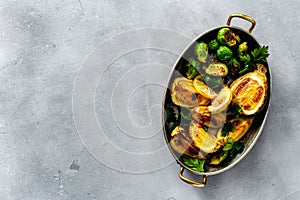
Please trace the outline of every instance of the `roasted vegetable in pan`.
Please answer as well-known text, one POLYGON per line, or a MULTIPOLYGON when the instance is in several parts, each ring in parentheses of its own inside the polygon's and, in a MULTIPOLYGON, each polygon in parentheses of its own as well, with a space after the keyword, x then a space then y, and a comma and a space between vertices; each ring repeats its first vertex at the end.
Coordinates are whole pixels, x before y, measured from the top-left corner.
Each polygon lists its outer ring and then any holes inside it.
POLYGON ((228 28, 223 28, 219 30, 217 37, 218 41, 223 45, 227 45, 227 46, 231 47, 237 44, 237 42, 235 34, 228 28))
POLYGON ((196 43, 195 48, 195 54, 197 55, 197 59, 201 62, 206 62, 206 61, 208 54, 208 45, 206 43, 202 42, 198 43, 196 43))
POLYGON ((226 65, 222 63, 218 62, 217 63, 213 63, 209 65, 210 66, 206 69, 205 73, 211 76, 219 76, 223 77, 227 75, 228 73, 228 69, 226 65))
POLYGON ((222 77, 215 76, 211 76, 207 74, 204 78, 204 83, 208 86, 212 88, 217 88, 223 85, 224 81, 222 77))
POLYGON ((204 130, 204 129, 201 125, 194 121, 192 121, 190 126, 189 131, 191 137, 194 142, 195 146, 199 148, 202 151, 206 153, 213 153, 217 151, 221 146, 222 145, 218 142, 216 137, 212 134, 204 130))
POLYGON ((207 85, 203 82, 203 79, 201 75, 197 75, 199 76, 196 76, 193 82, 194 88, 195 86, 196 91, 204 97, 211 99, 213 99, 217 94, 207 85))
POLYGON ((193 140, 183 128, 179 126, 178 126, 173 130, 172 135, 172 137, 170 141, 170 144, 175 151, 180 154, 188 156, 193 158, 197 158, 204 159, 205 157, 205 155, 194 145, 193 144, 193 140))
POLYGON ((214 165, 218 165, 222 163, 227 157, 228 155, 228 151, 222 151, 221 153, 217 154, 212 157, 210 162, 209 163, 209 164, 214 165))
POLYGON ((173 123, 170 137, 170 145, 174 151, 178 154, 179 160, 185 165, 191 169, 200 172, 204 172, 207 166, 217 167, 233 159, 239 154, 243 152, 244 146, 244 139, 253 123, 257 115, 263 108, 267 100, 269 90, 268 86, 267 69, 265 66, 268 55, 268 47, 264 46, 254 47, 228 27, 220 28, 213 38, 197 41, 191 48, 191 56, 187 58, 185 62, 182 61, 183 77, 175 77, 171 85, 170 94, 173 105, 177 106, 178 114, 177 121, 173 123))
POLYGON ((235 94, 235 100, 241 108, 242 109, 242 113, 246 115, 252 115, 260 111, 262 108, 267 97, 268 86, 267 85, 267 78, 264 72, 264 68, 259 70, 255 70, 254 72, 250 72, 240 77, 233 82, 230 87, 231 89, 235 94))
POLYGON ((240 63, 237 59, 233 58, 233 60, 232 58, 228 64, 229 71, 228 74, 229 77, 234 79, 235 78, 239 75, 240 68, 241 64, 240 63))
POLYGON ((208 107, 208 111, 214 113, 219 113, 223 111, 228 107, 232 100, 233 96, 231 89, 226 85, 224 85, 224 86, 220 91, 217 96, 213 99, 211 103, 208 107))
POLYGON ((239 118, 230 120, 226 125, 228 126, 224 126, 223 129, 220 129, 217 134, 217 137, 220 141, 223 140, 222 143, 227 142, 228 138, 230 138, 235 142, 240 140, 246 133, 249 129, 253 121, 253 117, 241 117, 239 118), (227 128, 227 130, 223 131, 224 127, 225 129, 227 128), (229 127, 230 125, 230 128, 227 127, 229 127))
POLYGON ((214 114, 208 111, 208 106, 199 106, 190 110, 191 114, 191 117, 199 124, 201 124, 211 128, 221 128, 224 124, 226 121, 226 116, 223 112, 214 114))
POLYGON ((214 51, 218 49, 219 47, 219 41, 218 43, 217 39, 213 39, 215 40, 211 40, 209 44, 209 49, 210 51, 214 51))
POLYGON ((172 100, 175 104, 184 107, 191 108, 200 105, 208 105, 210 101, 210 99, 204 97, 197 92, 193 85, 193 81, 187 79, 183 77, 179 78, 176 78, 173 83, 171 92, 172 100))
POLYGON ((220 46, 218 50, 217 49, 217 54, 216 54, 218 59, 222 61, 228 61, 232 58, 233 54, 233 53, 230 48, 229 48, 225 46, 220 46))
POLYGON ((199 67, 200 63, 196 60, 197 59, 191 58, 188 63, 187 66, 188 69, 186 73, 188 79, 191 79, 195 77, 199 72, 198 73, 199 69, 199 67))

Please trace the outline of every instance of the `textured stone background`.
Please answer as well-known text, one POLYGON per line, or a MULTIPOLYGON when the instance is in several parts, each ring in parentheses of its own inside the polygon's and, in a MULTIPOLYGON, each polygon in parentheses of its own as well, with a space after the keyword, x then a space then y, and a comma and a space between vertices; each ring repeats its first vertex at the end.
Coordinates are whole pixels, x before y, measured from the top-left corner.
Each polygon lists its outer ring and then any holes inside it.
MULTIPOLYGON (((298 89, 300 73, 299 60, 300 1, 296 0, 225 1, 209 0, 177 1, 171 0, 149 1, 131 0, 127 1, 113 0, 73 0, 29 1, 1 0, 0 5, 0 74, 0 153, 1 157, 0 170, 0 199, 6 200, 17 199, 120 199, 124 200, 143 199, 147 200, 160 199, 166 200, 199 199, 240 199, 293 200, 300 199, 300 161, 299 157, 300 147, 299 103, 300 93, 298 89), (141 27, 158 27, 176 31, 191 39, 206 30, 224 24, 229 14, 237 12, 248 14, 257 20, 257 26, 253 33, 260 43, 270 46, 269 64, 272 70, 273 80, 273 97, 269 115, 264 131, 254 148, 244 160, 232 169, 224 173, 208 178, 208 186, 202 189, 194 188, 180 181, 177 177, 179 167, 174 162, 160 170, 136 174, 124 172, 107 167, 90 154, 81 141, 73 121, 72 100, 73 86, 82 64, 86 58, 98 44, 114 35, 141 27)), ((149 56, 142 63, 157 59, 170 67, 177 57, 173 55, 163 55, 163 52, 141 50, 140 54, 131 54, 119 60, 119 64, 125 66, 129 71, 133 61, 139 60, 141 55, 149 56)), ((107 127, 107 136, 118 145, 131 151, 135 151, 121 134, 121 142, 117 139, 107 127)), ((144 125, 149 119, 133 109, 136 119, 140 125, 144 125)), ((151 144, 145 149, 151 151, 157 149, 156 142, 151 144)), ((236 20, 234 24, 247 27, 249 23, 236 20)), ((148 100, 156 96, 155 91, 148 94, 148 100)), ((141 148, 136 140, 134 146, 141 148)), ((98 90, 97 94, 101 97, 102 93, 98 90)), ((162 136, 158 141, 164 141, 162 136)))

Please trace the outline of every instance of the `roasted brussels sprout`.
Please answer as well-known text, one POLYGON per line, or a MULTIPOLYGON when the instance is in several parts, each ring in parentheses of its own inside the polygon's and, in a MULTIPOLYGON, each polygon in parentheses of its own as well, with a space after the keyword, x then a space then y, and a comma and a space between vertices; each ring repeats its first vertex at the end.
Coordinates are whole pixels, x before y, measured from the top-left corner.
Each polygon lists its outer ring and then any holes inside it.
POLYGON ((224 81, 222 77, 214 77, 206 75, 204 78, 204 80, 205 84, 212 88, 217 88, 221 86, 222 84, 223 86, 224 81))
POLYGON ((220 46, 218 50, 217 51, 217 58, 222 61, 227 61, 231 59, 233 54, 233 53, 230 48, 229 48, 225 46, 220 46))
POLYGON ((228 69, 226 65, 222 63, 218 62, 217 63, 213 63, 209 65, 210 66, 206 69, 206 73, 209 75, 214 76, 219 76, 223 77, 227 75, 228 73, 228 69))
POLYGON ((209 50, 212 51, 216 51, 219 47, 219 41, 218 43, 217 39, 213 39, 215 40, 211 40, 209 44, 209 50))
POLYGON ((245 55, 246 51, 247 53, 248 47, 247 42, 244 42, 238 46, 238 55, 240 56, 245 55))
POLYGON ((200 63, 196 60, 194 58, 190 58, 188 63, 187 65, 188 69, 186 73, 188 79, 191 79, 195 77, 198 73, 200 63))
POLYGON ((223 28, 219 30, 217 37, 218 40, 221 44, 226 45, 230 47, 234 46, 237 43, 235 34, 228 28, 223 28))
POLYGON ((195 53, 197 57, 197 59, 201 62, 206 62, 206 61, 208 54, 208 45, 206 43, 202 42, 198 43, 196 43, 195 48, 195 53))

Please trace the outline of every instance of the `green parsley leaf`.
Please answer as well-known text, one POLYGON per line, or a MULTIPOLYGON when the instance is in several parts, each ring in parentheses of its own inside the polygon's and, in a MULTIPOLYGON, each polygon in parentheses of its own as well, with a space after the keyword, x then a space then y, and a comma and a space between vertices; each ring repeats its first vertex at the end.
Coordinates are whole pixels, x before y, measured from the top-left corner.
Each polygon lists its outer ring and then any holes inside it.
POLYGON ((244 144, 242 142, 238 141, 233 144, 233 148, 238 152, 236 153, 241 153, 242 152, 244 148, 244 144))
POLYGON ((241 55, 240 58, 240 60, 246 64, 250 64, 251 62, 251 58, 249 54, 244 54, 246 55, 241 55))
POLYGON ((234 130, 234 125, 232 123, 228 122, 225 124, 224 125, 222 129, 221 133, 224 138, 226 136, 230 133, 228 132, 233 132, 234 130))
POLYGON ((228 138, 227 142, 223 148, 224 153, 225 152, 229 152, 230 157, 234 158, 238 153, 242 153, 244 149, 244 143, 240 141, 234 142, 232 138, 228 138))
POLYGON ((182 108, 180 112, 180 124, 183 128, 187 128, 188 129, 192 120, 192 118, 191 114, 189 110, 185 108, 182 108))
POLYGON ((185 165, 195 171, 202 172, 206 171, 205 170, 204 167, 205 161, 200 159, 188 157, 182 156, 181 155, 180 159, 185 165))
POLYGON ((245 64, 245 66, 241 71, 240 69, 239 74, 244 74, 254 70, 254 65, 250 63, 251 64, 245 64))
POLYGON ((239 118, 240 114, 242 111, 241 107, 236 103, 235 105, 234 103, 234 115, 235 119, 239 118))
POLYGON ((241 113, 242 113, 242 110, 240 106, 236 103, 234 104, 229 106, 229 108, 226 113, 227 117, 227 121, 230 121, 232 119, 237 119, 239 118, 241 113))
POLYGON ((224 146, 223 151, 228 151, 232 149, 234 144, 234 142, 232 138, 229 138, 227 141, 226 145, 224 146))
POLYGON ((238 154, 243 152, 244 148, 244 143, 240 141, 234 142, 232 138, 228 138, 227 142, 223 148, 223 152, 228 152, 231 158, 233 158, 238 154))
POLYGON ((254 62, 258 62, 261 61, 266 62, 266 58, 269 56, 268 49, 270 47, 266 46, 261 46, 257 48, 252 51, 251 53, 253 57, 254 62))

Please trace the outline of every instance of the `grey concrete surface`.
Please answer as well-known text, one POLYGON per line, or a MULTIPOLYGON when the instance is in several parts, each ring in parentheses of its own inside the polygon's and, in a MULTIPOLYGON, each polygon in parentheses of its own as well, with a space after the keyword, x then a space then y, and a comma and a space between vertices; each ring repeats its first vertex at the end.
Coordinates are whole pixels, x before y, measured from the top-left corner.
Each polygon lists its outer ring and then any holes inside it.
MULTIPOLYGON (((0 170, 0 199, 6 200, 21 199, 35 199, 39 200, 58 199, 151 200, 238 199, 293 200, 300 199, 300 160, 299 103, 300 93, 298 88, 300 75, 299 60, 300 1, 269 0, 253 1, 214 0, 184 1, 163 0, 159 1, 81 0, 22 1, 8 0, 0 0, 0 68, 0 106, 0 153, 1 157, 0 170), (83 142, 81 126, 90 120, 74 122, 77 110, 72 109, 73 88, 86 59, 94 49, 102 49, 101 42, 124 32, 146 27, 156 27, 169 30, 171 39, 177 34, 182 34, 182 41, 191 39, 206 30, 224 24, 229 13, 246 13, 256 19, 257 25, 253 33, 260 43, 270 46, 269 64, 272 70, 273 80, 273 97, 269 115, 264 131, 254 148, 242 162, 227 172, 208 178, 207 186, 201 189, 190 186, 179 180, 177 176, 179 168, 175 162, 168 163, 156 170, 138 173, 126 172, 126 168, 121 168, 109 166, 92 153, 93 149, 83 142)), ((137 66, 149 63, 158 63, 168 67, 160 73, 156 68, 153 72, 161 75, 161 80, 166 80, 169 71, 176 58, 176 54, 159 49, 145 48, 159 42, 148 38, 139 50, 125 54, 114 60, 110 67, 97 65, 98 61, 106 59, 112 52, 108 52, 91 61, 102 70, 106 70, 99 79, 95 93, 95 112, 103 131, 108 139, 117 146, 130 152, 152 152, 164 146, 163 135, 157 134, 151 138, 144 139, 133 137, 121 128, 131 128, 125 125, 129 118, 142 127, 150 126, 152 131, 157 129, 159 120, 150 118, 160 114, 159 100, 162 94, 162 87, 144 87, 133 94, 126 105, 131 115, 123 114, 116 120, 112 114, 110 103, 114 101, 111 91, 114 83, 137 66)), ((152 70, 148 72, 134 71, 141 74, 136 80, 146 80, 152 70)), ((122 92, 119 90, 120 100, 112 104, 122 111, 122 92)), ((247 28, 250 24, 235 19, 234 24, 247 28)), ((108 159, 110 155, 103 146, 99 156, 105 155, 108 159)), ((174 47, 177 52, 185 47, 180 41, 174 41, 182 45, 174 47)), ((147 167, 137 160, 133 160, 136 166, 147 167)), ((161 163, 155 157, 151 157, 150 163, 161 163)), ((87 83, 94 72, 86 73, 87 83)), ((115 163, 122 166, 122 159, 115 163)))

